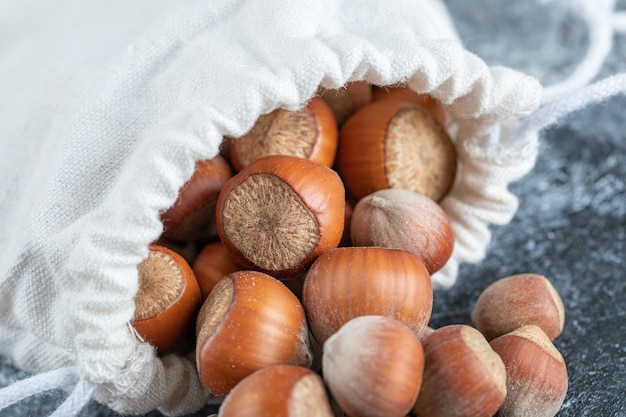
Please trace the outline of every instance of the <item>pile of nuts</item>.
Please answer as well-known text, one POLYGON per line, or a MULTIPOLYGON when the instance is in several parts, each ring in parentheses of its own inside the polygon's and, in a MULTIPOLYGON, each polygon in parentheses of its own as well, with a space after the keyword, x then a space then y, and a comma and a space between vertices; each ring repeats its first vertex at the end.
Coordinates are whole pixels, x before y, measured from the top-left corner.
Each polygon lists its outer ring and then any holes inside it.
POLYGON ((564 328, 563 302, 547 279, 537 274, 514 275, 494 282, 479 296, 471 316, 475 327, 461 324, 432 329, 428 327, 434 299, 430 276, 444 266, 452 254, 455 240, 447 216, 438 203, 452 187, 457 171, 455 148, 445 129, 446 110, 429 96, 419 95, 403 87, 379 88, 355 81, 342 89, 322 91, 297 113, 279 109, 260 117, 250 132, 239 138, 226 138, 220 156, 198 163, 191 179, 183 187, 175 204, 162 214, 163 236, 150 247, 150 255, 138 266, 140 282, 133 325, 139 335, 154 346, 160 354, 194 348, 199 379, 210 392, 223 400, 218 416, 484 416, 553 416, 561 408, 567 389, 566 363, 552 342, 564 328))

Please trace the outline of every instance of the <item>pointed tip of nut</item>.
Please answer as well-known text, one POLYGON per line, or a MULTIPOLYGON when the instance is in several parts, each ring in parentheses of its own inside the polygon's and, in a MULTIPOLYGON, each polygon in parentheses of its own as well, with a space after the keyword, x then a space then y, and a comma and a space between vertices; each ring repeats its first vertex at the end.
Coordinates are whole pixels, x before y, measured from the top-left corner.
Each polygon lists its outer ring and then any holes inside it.
POLYGON ((294 412, 294 416, 303 417, 329 417, 333 416, 326 389, 323 381, 319 375, 312 372, 301 377, 294 386, 291 393, 292 399, 292 409, 294 412))
POLYGON ((508 335, 525 339, 536 345, 556 360, 560 362, 564 362, 563 356, 555 346, 552 341, 540 327, 535 325, 525 325, 509 333, 508 335))
POLYGON ((472 327, 464 325, 461 329, 461 336, 466 345, 484 365, 485 368, 499 391, 504 395, 506 394, 506 369, 500 357, 491 347, 483 335, 479 331, 472 327))

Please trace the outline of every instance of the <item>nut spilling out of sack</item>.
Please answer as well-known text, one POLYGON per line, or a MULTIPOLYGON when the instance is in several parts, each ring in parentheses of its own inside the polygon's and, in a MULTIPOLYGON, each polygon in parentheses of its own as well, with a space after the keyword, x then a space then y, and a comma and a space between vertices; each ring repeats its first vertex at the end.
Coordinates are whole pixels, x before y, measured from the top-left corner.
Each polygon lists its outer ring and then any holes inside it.
POLYGON ((470 317, 475 325, 457 324, 434 329, 428 327, 433 305, 432 275, 446 264, 454 250, 454 236, 448 217, 439 204, 453 186, 457 173, 455 146, 445 129, 446 111, 436 100, 403 87, 377 88, 357 81, 337 90, 322 90, 299 112, 278 109, 261 117, 245 136, 225 139, 221 154, 210 160, 199 162, 191 179, 183 186, 174 205, 163 214, 164 235, 150 247, 150 255, 139 267, 140 283, 133 325, 139 335, 161 353, 194 351, 199 379, 210 392, 223 400, 218 416, 260 415, 269 412, 283 416, 493 416, 554 416, 562 405, 568 387, 565 362, 552 342, 563 330, 564 310, 560 297, 546 278, 536 274, 515 275, 496 281, 481 294, 470 317))

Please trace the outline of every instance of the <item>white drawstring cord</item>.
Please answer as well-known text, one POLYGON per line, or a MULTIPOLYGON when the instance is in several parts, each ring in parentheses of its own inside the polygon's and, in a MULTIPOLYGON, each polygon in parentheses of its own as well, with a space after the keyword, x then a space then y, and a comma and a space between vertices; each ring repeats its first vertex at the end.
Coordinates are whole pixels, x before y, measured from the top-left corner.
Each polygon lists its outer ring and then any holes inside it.
POLYGON ((76 417, 80 412, 89 402, 92 398, 96 388, 96 385, 88 381, 79 379, 74 367, 65 367, 35 375, 17 382, 0 390, 0 410, 4 409, 25 399, 50 390, 63 388, 75 384, 76 386, 72 393, 68 397, 57 409, 50 417, 76 417))
POLYGON ((0 390, 0 410, 5 408, 24 399, 43 392, 67 386, 74 384, 79 380, 73 368, 62 368, 39 374, 30 377, 16 382, 13 384, 0 390))
POLYGON ((80 413, 91 400, 96 389, 97 385, 91 382, 80 379, 72 392, 66 399, 55 411, 50 417, 75 417, 80 413))
POLYGON ((616 32, 626 32, 626 12, 617 12, 613 15, 612 19, 612 23, 613 27, 616 32))
POLYGON ((626 73, 620 73, 606 78, 593 84, 554 98, 528 117, 514 135, 508 138, 506 145, 509 148, 513 148, 524 142, 526 137, 532 133, 538 132, 545 128, 554 124, 563 117, 577 110, 579 110, 591 104, 598 103, 616 95, 626 93, 626 73))
MULTIPOLYGON (((506 140, 505 147, 513 149, 525 143, 526 138, 552 125, 565 116, 590 104, 598 103, 618 94, 626 93, 626 73, 608 77, 591 85, 588 85, 599 72, 613 45, 613 37, 615 32, 626 32, 626 11, 614 11, 616 0, 575 0, 569 5, 586 21, 589 31, 590 45, 586 55, 577 67, 573 74, 565 80, 544 89, 541 107, 523 121, 521 126, 506 140)), ((549 3, 551 0, 539 0, 543 3, 549 3)))
POLYGON ((568 4, 587 24, 589 36, 589 47, 585 56, 572 74, 565 80, 545 88, 543 97, 546 102, 584 86, 590 83, 599 72, 605 60, 612 48, 615 23, 614 22, 614 14, 615 0, 571 0, 568 4))

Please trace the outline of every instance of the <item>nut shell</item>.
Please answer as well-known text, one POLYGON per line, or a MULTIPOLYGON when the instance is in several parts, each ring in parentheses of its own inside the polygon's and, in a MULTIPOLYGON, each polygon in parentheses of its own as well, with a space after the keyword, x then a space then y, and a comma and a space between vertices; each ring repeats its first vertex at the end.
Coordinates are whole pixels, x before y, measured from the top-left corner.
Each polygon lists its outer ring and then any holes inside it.
POLYGON ((564 326, 564 305, 558 293, 548 279, 541 275, 535 274, 518 274, 497 280, 486 288, 480 295, 471 314, 471 318, 475 325, 485 336, 489 340, 512 331, 522 326, 532 324, 540 326, 550 338, 554 339, 560 335, 564 326))
POLYGON ((324 378, 333 397, 339 406, 347 415, 357 417, 403 417, 411 410, 420 389, 424 364, 424 355, 421 343, 409 328, 397 321, 383 316, 362 316, 350 320, 328 339, 324 345, 323 360, 324 378))
POLYGON ((204 386, 215 395, 223 398, 241 380, 255 371, 272 365, 287 364, 309 367, 312 360, 308 329, 303 308, 293 293, 278 280, 261 272, 253 271, 239 271, 228 275, 218 282, 204 303, 198 315, 197 326, 196 363, 200 379, 204 386))
POLYGON ((222 156, 218 155, 211 159, 197 162, 192 176, 183 186, 175 203, 160 216, 164 227, 163 235, 170 239, 179 241, 192 240, 196 241, 214 238, 217 234, 215 222, 215 208, 218 196, 225 183, 232 175, 232 171, 227 161, 222 156))
POLYGON ((498 413, 499 417, 551 417, 556 415, 561 407, 566 396, 568 385, 568 378, 566 365, 562 356, 545 333, 538 326, 528 325, 496 338, 490 342, 491 347, 500 355, 506 367, 507 379, 507 396, 498 413))
POLYGON ((272 155, 287 155, 307 159, 330 167, 334 164, 338 140, 338 131, 337 124, 333 111, 321 97, 313 97, 304 109, 295 112, 282 109, 277 109, 260 117, 250 131, 245 136, 230 140, 230 158, 235 171, 239 171, 261 157, 272 155))
POLYGON ((323 165, 304 159, 290 156, 274 155, 258 159, 230 179, 226 184, 219 197, 217 207, 217 226, 220 239, 238 263, 249 269, 259 270, 277 277, 290 276, 305 269, 320 254, 339 245, 344 228, 345 192, 340 178, 334 171, 323 165))
POLYGON ((202 302, 206 299, 217 282, 230 273, 243 269, 242 266, 236 263, 229 251, 219 241, 208 244, 204 247, 197 256, 192 266, 193 270, 201 292, 202 302))
POLYGON ((423 262, 431 275, 443 267, 452 254, 454 243, 454 237, 448 216, 436 202, 425 196, 408 190, 396 189, 383 189, 375 192, 362 198, 356 205, 353 212, 350 227, 352 243, 356 246, 378 246, 405 250, 415 253, 423 262))
POLYGON ((377 190, 388 188, 406 189, 423 194, 436 201, 442 200, 451 187, 456 175, 456 151, 451 140, 442 126, 423 108, 411 103, 393 100, 381 100, 367 105, 356 112, 340 128, 336 165, 349 193, 357 200, 377 190))
POLYGON ((497 353, 493 351, 482 334, 472 327, 465 325, 450 325, 435 330, 427 337, 422 339, 425 357, 425 364, 422 388, 413 409, 414 414, 421 417, 492 417, 506 398, 506 373, 504 364, 497 353))
POLYGON ((324 383, 320 376, 314 372, 306 368, 290 365, 275 365, 257 371, 245 378, 232 389, 226 397, 220 407, 218 417, 264 416, 271 417, 275 416, 288 417, 333 417, 324 383))
POLYGON ((181 255, 167 248, 157 245, 151 245, 148 257, 138 265, 139 281, 139 289, 135 298, 136 310, 131 324, 142 338, 152 344, 160 352, 167 351, 184 338, 188 330, 193 328, 194 318, 200 303, 200 290, 191 268, 181 255))
POLYGON ((374 247, 347 247, 334 249, 323 254, 314 262, 307 274, 304 284, 302 297, 311 330, 318 343, 322 344, 343 325, 349 320, 362 315, 379 315, 393 318, 408 326, 415 334, 419 334, 427 325, 432 309, 433 292, 429 274, 423 264, 415 254, 406 251, 374 247))
POLYGON ((444 106, 430 95, 417 93, 406 86, 393 86, 391 87, 376 87, 372 89, 372 101, 377 101, 389 99, 411 102, 425 109, 431 113, 440 124, 445 125, 446 121, 446 115, 444 106))

